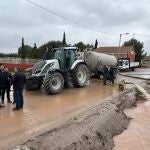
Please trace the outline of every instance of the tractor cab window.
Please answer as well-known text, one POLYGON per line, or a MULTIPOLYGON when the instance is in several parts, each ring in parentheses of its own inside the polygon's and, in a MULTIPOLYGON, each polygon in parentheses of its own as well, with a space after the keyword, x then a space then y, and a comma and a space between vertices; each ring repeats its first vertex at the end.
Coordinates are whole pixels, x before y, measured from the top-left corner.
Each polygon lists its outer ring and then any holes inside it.
POLYGON ((54 59, 57 59, 59 62, 61 69, 65 68, 64 67, 64 50, 62 49, 54 49, 54 53, 53 51, 54 55, 53 53, 54 59))
POLYGON ((76 55, 74 50, 66 50, 66 68, 72 67, 71 66, 76 59, 76 55))

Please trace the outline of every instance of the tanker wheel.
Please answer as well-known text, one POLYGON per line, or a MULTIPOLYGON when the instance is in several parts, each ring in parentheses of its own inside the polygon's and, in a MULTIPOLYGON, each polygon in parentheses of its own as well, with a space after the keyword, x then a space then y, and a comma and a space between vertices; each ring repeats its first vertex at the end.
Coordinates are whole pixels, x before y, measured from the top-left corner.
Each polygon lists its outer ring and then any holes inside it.
POLYGON ((85 87, 89 78, 89 74, 87 66, 85 64, 81 64, 77 66, 72 72, 72 81, 74 86, 77 87, 85 87))
POLYGON ((63 90, 64 86, 64 79, 61 73, 57 72, 52 72, 48 74, 48 76, 47 74, 43 80, 43 84, 42 86, 45 92, 49 94, 57 94, 61 92, 63 90))

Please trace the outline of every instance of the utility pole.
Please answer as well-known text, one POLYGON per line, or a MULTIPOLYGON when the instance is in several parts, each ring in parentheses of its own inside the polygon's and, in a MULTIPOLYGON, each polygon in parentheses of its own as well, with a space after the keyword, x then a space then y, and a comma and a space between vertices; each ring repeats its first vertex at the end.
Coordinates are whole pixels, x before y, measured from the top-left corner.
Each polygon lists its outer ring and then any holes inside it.
POLYGON ((119 39, 119 55, 121 56, 120 52, 121 48, 120 49, 121 45, 121 41, 122 35, 128 35, 130 33, 126 33, 122 34, 119 34, 120 38, 119 39))
POLYGON ((121 43, 121 38, 122 34, 120 34, 119 43, 119 53, 118 57, 121 57, 120 51, 121 47, 120 49, 121 43))

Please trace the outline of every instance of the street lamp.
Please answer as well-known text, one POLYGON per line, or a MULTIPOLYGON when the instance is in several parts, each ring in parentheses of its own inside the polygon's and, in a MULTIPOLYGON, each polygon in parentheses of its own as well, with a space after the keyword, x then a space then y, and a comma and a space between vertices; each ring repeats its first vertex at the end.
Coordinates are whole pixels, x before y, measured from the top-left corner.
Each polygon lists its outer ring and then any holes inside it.
MULTIPOLYGON (((122 35, 128 35, 130 33, 123 33, 125 34, 120 34, 119 45, 119 54, 120 54, 120 50, 121 42, 122 35)), ((120 56, 121 56, 122 55, 120 55, 120 56)))
POLYGON ((130 33, 126 33, 124 34, 120 34, 119 44, 119 48, 121 45, 121 41, 122 35, 128 35, 130 33))

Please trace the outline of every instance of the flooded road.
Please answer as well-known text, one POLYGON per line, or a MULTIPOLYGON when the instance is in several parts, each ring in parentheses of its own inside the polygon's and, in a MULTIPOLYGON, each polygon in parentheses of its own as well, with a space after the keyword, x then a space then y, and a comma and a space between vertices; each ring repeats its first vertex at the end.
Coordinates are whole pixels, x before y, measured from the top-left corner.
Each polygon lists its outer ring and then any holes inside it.
POLYGON ((150 69, 148 68, 143 68, 145 69, 141 68, 140 69, 136 69, 136 71, 132 72, 121 72, 122 75, 125 75, 129 77, 136 77, 136 78, 150 80, 150 69))
POLYGON ((149 150, 150 148, 150 101, 149 101, 142 103, 138 103, 137 107, 126 111, 126 114, 131 117, 133 118, 127 130, 125 130, 122 134, 117 136, 114 138, 115 142, 115 146, 114 150, 149 150))
MULTIPOLYGON (((117 86, 113 86, 109 84, 105 86, 103 86, 102 82, 98 80, 91 80, 89 85, 84 88, 73 88, 65 89, 61 94, 55 95, 47 95, 39 91, 25 91, 24 96, 25 94, 25 105, 23 110, 16 112, 12 111, 13 105, 11 104, 5 104, 5 108, 0 108, 0 149, 12 149, 13 145, 19 144, 23 142, 32 136, 32 137, 42 132, 43 131, 52 129, 62 124, 75 116, 79 113, 97 104, 105 101, 107 97, 111 97, 119 93, 117 86)), ((127 81, 136 83, 141 82, 141 80, 120 76, 119 76, 116 82, 118 82, 123 79, 127 81)))
MULTIPOLYGON (((143 101, 143 100, 138 102, 137 107, 135 107, 125 111, 125 112, 129 117, 133 118, 127 130, 125 130, 122 134, 115 137, 114 138, 115 145, 114 150, 149 150, 150 148, 150 99, 147 101, 143 101)), ((147 85, 148 89, 147 88, 147 93, 150 94, 150 85, 147 85)), ((150 71, 146 73, 150 74, 150 71)), ((138 73, 141 74, 141 72, 138 73)))
POLYGON ((65 122, 76 114, 90 107, 96 103, 101 101, 103 102, 105 98, 113 95, 117 93, 117 87, 111 86, 112 85, 103 86, 101 81, 96 80, 92 80, 89 86, 79 89, 80 88, 75 89, 75 88, 66 89, 60 94, 51 96, 40 92, 40 91, 29 92, 25 91, 25 105, 23 110, 17 112, 12 111, 13 106, 11 105, 13 104, 6 104, 6 108, 0 108, 0 149, 6 148, 10 148, 11 150, 11 145, 17 144, 23 141, 32 135, 33 135, 49 127, 53 128, 58 125, 65 122))

